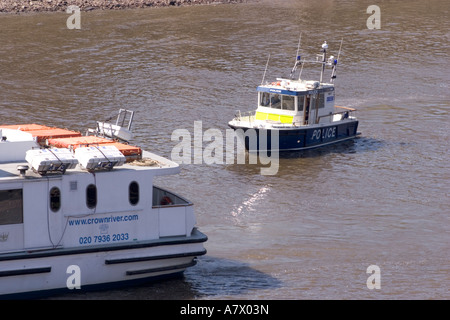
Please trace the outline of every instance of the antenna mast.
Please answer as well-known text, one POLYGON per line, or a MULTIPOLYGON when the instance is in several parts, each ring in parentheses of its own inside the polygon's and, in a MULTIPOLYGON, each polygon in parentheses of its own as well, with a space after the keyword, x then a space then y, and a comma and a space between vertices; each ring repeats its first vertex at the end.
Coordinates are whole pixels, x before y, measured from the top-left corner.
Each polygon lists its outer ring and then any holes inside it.
POLYGON ((341 41, 340 48, 339 50, 337 60, 336 58, 333 62, 333 68, 331 77, 330 82, 333 83, 335 78, 336 78, 336 70, 338 61, 340 56, 343 40, 342 38, 341 41))
POLYGON ((265 69, 261 83, 262 86, 265 78, 265 77, 268 65, 270 58, 270 54, 269 52, 268 60, 267 60, 265 69))
POLYGON ((300 60, 299 52, 301 40, 302 33, 300 33, 299 39, 298 46, 296 54, 296 58, 294 66, 292 70, 291 71, 290 78, 293 79, 294 79, 294 74, 297 68, 298 63, 301 63, 300 60))
POLYGON ((322 61, 322 68, 320 78, 320 83, 322 83, 323 79, 323 75, 325 70, 326 58, 326 52, 328 48, 328 45, 326 41, 324 41, 324 43, 322 45, 323 56, 322 61))

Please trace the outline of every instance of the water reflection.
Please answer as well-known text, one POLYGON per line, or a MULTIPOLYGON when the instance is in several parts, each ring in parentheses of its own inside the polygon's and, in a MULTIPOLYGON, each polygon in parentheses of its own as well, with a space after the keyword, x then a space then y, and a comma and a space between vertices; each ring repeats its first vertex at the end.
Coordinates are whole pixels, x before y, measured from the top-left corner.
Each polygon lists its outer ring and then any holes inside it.
POLYGON ((204 256, 199 259, 199 263, 196 267, 191 269, 186 273, 186 277, 190 278, 192 288, 200 298, 207 298, 205 299, 216 298, 223 299, 229 297, 243 296, 255 290, 272 290, 282 286, 282 282, 276 278, 253 268, 249 264, 239 261, 209 256, 204 256))
POLYGON ((52 300, 83 300, 87 299, 94 300, 177 300, 204 299, 225 299, 232 296, 243 296, 254 290, 265 290, 276 289, 282 285, 281 281, 263 272, 259 271, 240 261, 215 257, 210 255, 199 257, 197 265, 186 270, 184 274, 180 277, 158 282, 151 282, 137 286, 127 287, 103 291, 81 292, 75 292, 68 294, 56 295, 45 299, 52 300))

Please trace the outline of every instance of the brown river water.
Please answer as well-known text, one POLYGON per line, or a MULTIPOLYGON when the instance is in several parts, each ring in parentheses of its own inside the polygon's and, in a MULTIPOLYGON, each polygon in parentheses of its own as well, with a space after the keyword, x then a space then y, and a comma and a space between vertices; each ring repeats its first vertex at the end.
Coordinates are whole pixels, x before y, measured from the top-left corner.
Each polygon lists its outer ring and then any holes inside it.
POLYGON ((302 54, 317 54, 324 39, 335 56, 343 39, 336 83, 336 104, 358 109, 360 137, 353 141, 319 150, 281 155, 277 175, 261 175, 260 165, 194 162, 182 164, 180 175, 158 178, 157 183, 194 201, 198 228, 208 235, 207 255, 199 258, 196 266, 187 270, 182 278, 125 289, 60 296, 66 299, 336 299, 449 299, 450 277, 450 161, 450 77, 448 71, 450 41, 449 4, 447 0, 415 1, 385 1, 380 4, 381 29, 368 29, 366 22, 370 16, 366 11, 373 1, 299 1, 261 1, 257 3, 81 12, 81 29, 68 29, 66 23, 69 15, 63 12, 19 15, 0 15, 0 123, 39 123, 74 129, 92 128, 97 120, 104 120, 122 108, 136 111, 133 143, 168 158, 178 142, 170 138, 175 129, 187 129, 194 137, 194 121, 201 121, 203 132, 212 127, 224 133, 236 110, 251 110, 256 108, 256 86, 261 83, 267 59, 271 55, 265 78, 270 79, 289 74, 294 62, 300 33, 302 54), (369 289, 367 268, 374 265, 379 267, 378 288, 369 289))

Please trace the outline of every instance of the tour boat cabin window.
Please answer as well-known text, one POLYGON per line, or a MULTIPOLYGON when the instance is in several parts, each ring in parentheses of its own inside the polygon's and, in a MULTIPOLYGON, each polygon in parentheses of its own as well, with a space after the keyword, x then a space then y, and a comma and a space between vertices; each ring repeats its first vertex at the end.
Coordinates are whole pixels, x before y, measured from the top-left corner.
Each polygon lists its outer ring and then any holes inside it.
POLYGON ((54 212, 60 211, 59 210, 61 206, 61 193, 59 188, 55 187, 54 187, 52 188, 51 188, 49 196, 50 196, 50 209, 54 212))
POLYGON ((130 183, 129 188, 129 200, 130 204, 135 205, 139 202, 139 186, 137 182, 134 181, 130 183))
POLYGON ((19 224, 23 223, 23 194, 22 189, 14 189, 12 190, 0 190, 0 225, 19 224))
POLYGON ((86 191, 86 204, 88 208, 92 209, 96 207, 97 203, 97 189, 95 185, 91 184, 87 186, 86 191))

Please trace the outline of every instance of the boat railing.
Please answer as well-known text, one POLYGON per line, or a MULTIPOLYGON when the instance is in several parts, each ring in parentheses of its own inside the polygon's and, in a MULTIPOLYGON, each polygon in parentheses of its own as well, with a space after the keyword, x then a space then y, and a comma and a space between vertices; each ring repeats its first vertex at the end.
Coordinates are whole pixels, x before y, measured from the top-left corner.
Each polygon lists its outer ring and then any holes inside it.
POLYGON ((110 122, 114 117, 110 117, 104 121, 96 121, 96 129, 87 129, 86 135, 91 135, 110 138, 116 140, 114 139, 119 139, 125 141, 131 140, 132 136, 131 128, 133 120, 134 115, 134 111, 124 109, 120 109, 115 124, 110 122))
POLYGON ((251 124, 255 119, 256 115, 256 110, 241 112, 239 109, 237 112, 236 110, 235 118, 233 118, 237 121, 248 122, 251 124))
POLYGON ((153 197, 152 204, 153 208, 171 207, 184 206, 190 206, 194 204, 186 199, 174 193, 159 187, 153 185, 153 197))
POLYGON ((348 119, 355 119, 356 109, 352 108, 339 106, 335 106, 335 108, 342 109, 342 111, 335 112, 329 113, 331 114, 323 115, 318 117, 318 123, 320 123, 322 119, 329 118, 329 122, 338 121, 348 119), (340 117, 336 117, 339 116, 340 114, 340 117))

